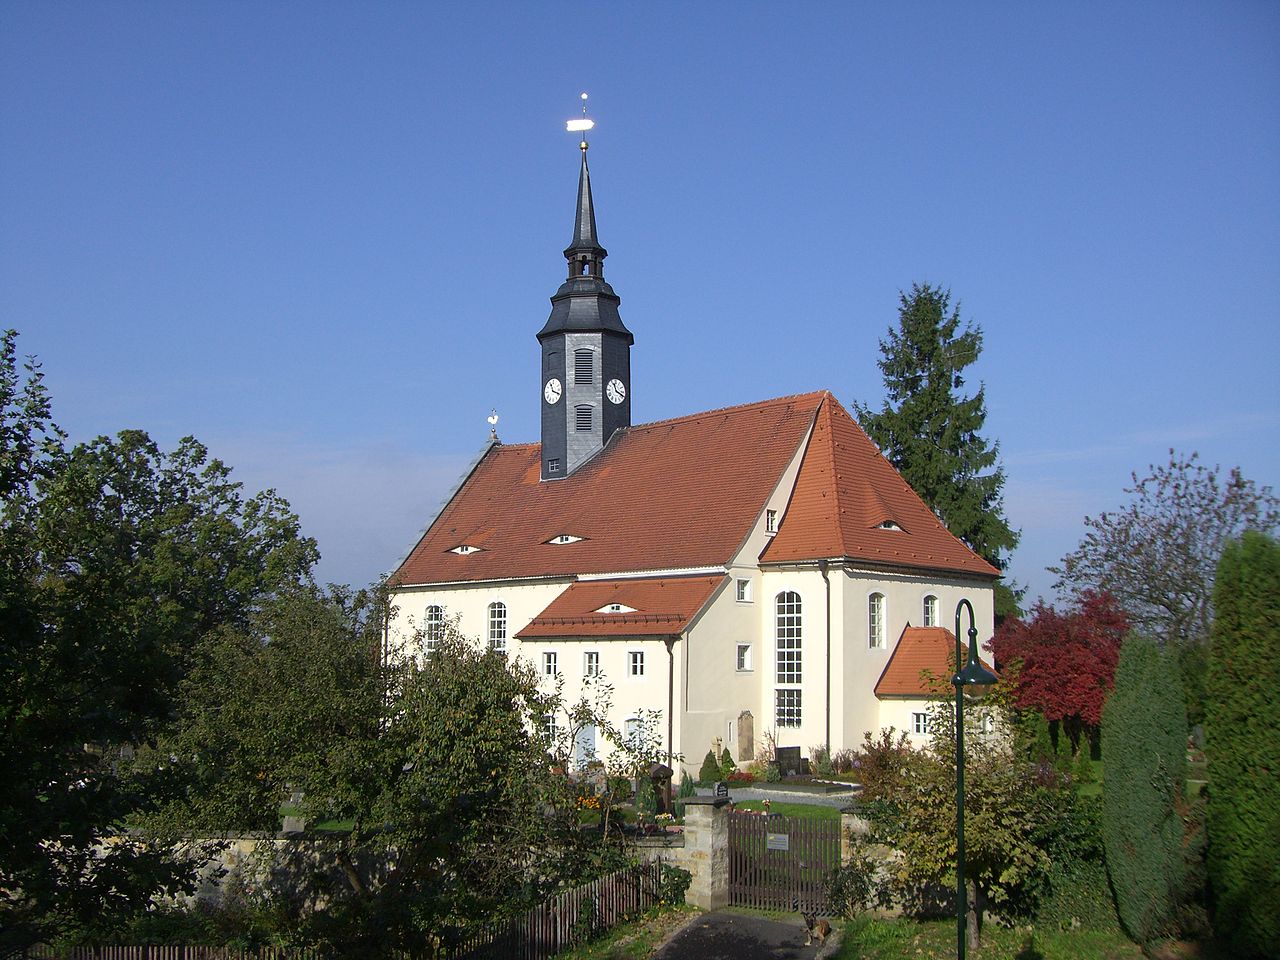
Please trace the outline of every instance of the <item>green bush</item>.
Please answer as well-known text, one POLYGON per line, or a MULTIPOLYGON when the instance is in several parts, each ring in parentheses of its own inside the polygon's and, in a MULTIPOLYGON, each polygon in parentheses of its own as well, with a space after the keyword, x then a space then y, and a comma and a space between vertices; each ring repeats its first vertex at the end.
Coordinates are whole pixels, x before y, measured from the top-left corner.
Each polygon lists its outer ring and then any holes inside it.
POLYGON ((1104 709, 1101 744, 1106 763, 1103 797, 1103 831, 1107 867, 1116 897, 1118 914, 1128 934, 1144 944, 1173 930, 1186 871, 1183 855, 1182 793, 1186 762, 1186 708, 1176 665, 1151 639, 1132 634, 1122 646, 1112 692, 1104 709))
POLYGON ((831 871, 825 879, 829 908, 833 915, 846 919, 851 919, 871 907, 889 905, 883 900, 876 878, 877 868, 874 860, 867 856, 855 855, 847 862, 831 871))
POLYGON ((777 761, 769 761, 766 767, 765 778, 766 782, 774 783, 781 782, 782 778, 781 769, 777 761))
POLYGON ((1250 531, 1223 551, 1213 591, 1215 612, 1207 683, 1205 734, 1210 783, 1207 807, 1208 869, 1215 897, 1215 927, 1240 955, 1260 956, 1280 942, 1280 862, 1275 853, 1280 844, 1280 726, 1275 722, 1276 692, 1280 687, 1280 544, 1270 537, 1250 531))
POLYGON ((722 749, 719 760, 720 780, 727 780, 731 774, 736 771, 737 767, 727 747, 722 749))
POLYGON ((721 779, 721 772, 720 765, 713 750, 708 750, 700 769, 698 780, 700 786, 711 786, 721 779))
POLYGON ((673 813, 678 818, 683 818, 685 814, 685 806, 683 800, 696 795, 695 784, 686 771, 682 769, 678 786, 673 803, 673 813))
POLYGON ((636 793, 635 805, 638 812, 646 814, 652 819, 657 813, 657 797, 651 779, 646 776, 640 778, 636 793))
POLYGON ((660 868, 659 891, 659 899, 667 904, 679 905, 684 903, 687 890, 691 884, 692 876, 690 871, 664 862, 660 868))

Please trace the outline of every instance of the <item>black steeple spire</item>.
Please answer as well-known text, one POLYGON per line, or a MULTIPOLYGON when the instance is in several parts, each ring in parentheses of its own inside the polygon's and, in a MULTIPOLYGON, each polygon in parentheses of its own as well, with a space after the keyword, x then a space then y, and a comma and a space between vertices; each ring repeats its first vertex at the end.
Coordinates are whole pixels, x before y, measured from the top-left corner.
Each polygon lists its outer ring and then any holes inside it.
POLYGON ((569 123, 569 130, 584 130, 573 236, 564 252, 569 274, 551 299, 551 314, 537 337, 541 345, 542 456, 541 479, 556 480, 566 478, 601 451, 616 430, 630 426, 631 407, 629 350, 635 339, 622 321, 618 309, 620 299, 603 277, 603 262, 607 253, 598 240, 584 132, 594 124, 585 117, 585 93, 583 119, 569 123))

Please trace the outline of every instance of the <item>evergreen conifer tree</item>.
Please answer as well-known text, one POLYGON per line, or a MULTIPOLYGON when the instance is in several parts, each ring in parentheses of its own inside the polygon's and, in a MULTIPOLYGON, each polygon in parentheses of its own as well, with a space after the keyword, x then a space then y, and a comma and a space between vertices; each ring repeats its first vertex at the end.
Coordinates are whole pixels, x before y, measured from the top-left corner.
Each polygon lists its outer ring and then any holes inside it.
POLYGON ((1113 688, 1104 711, 1101 735, 1105 770, 1103 797, 1103 835, 1107 864, 1122 925, 1141 944, 1171 930, 1184 882, 1183 825, 1180 813, 1186 765, 1186 720, 1184 700, 1176 666, 1168 656, 1148 638, 1134 633, 1123 643, 1113 688))
POLYGON ((1262 533, 1248 532, 1226 546, 1217 570, 1213 599, 1215 611, 1207 686, 1205 732, 1211 782, 1207 809, 1208 867, 1215 898, 1215 927, 1240 956, 1264 956, 1280 942, 1280 863, 1274 854, 1280 842, 1280 730, 1275 721, 1276 690, 1280 689, 1280 543, 1262 533))
MULTIPOLYGON (((1006 478, 999 461, 999 443, 991 444, 980 435, 986 417, 984 388, 981 384, 972 396, 963 396, 964 370, 976 361, 982 349, 982 330, 970 324, 961 325, 958 306, 952 309, 950 290, 916 283, 909 293, 900 293, 899 322, 880 343, 886 400, 879 413, 857 402, 853 406, 860 424, 902 476, 955 536, 1002 571, 1020 536, 1009 525, 1003 514, 1002 490, 1006 478)), ((997 589, 997 615, 1016 615, 1018 594, 1001 583, 997 589)))

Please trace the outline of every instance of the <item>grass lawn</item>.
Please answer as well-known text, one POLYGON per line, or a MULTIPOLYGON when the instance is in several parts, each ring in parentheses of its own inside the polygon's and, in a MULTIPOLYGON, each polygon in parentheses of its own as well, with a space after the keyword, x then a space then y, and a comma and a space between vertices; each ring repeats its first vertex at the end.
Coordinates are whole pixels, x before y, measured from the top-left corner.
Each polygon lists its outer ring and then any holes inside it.
POLYGON ((651 955, 659 944, 690 918, 700 912, 696 908, 686 905, 650 911, 637 920, 616 927, 602 938, 569 951, 558 954, 556 960, 643 960, 651 955))
MULTIPOLYGON (((769 808, 770 812, 790 817, 799 817, 824 820, 840 820, 840 808, 823 805, 772 801, 769 808)), ((733 809, 761 811, 765 809, 763 800, 736 801, 733 809)))
MULTIPOLYGON (((988 924, 982 930, 982 942, 978 951, 968 954, 975 960, 1142 960, 1142 950, 1118 932, 1110 933, 1088 930, 1077 931, 1010 929, 988 924)), ((900 919, 861 917, 846 924, 838 958, 845 960, 950 960, 956 956, 956 926, 954 921, 917 922, 900 919)))

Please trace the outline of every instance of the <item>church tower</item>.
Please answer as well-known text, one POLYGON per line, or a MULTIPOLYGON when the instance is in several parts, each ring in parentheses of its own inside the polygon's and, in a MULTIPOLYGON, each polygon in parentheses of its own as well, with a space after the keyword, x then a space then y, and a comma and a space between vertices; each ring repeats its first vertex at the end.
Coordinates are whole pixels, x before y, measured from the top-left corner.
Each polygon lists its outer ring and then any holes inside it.
POLYGON ((620 299, 603 277, 603 264, 608 252, 598 243, 587 159, 588 146, 584 133, 573 238, 564 252, 568 265, 568 276, 551 299, 551 315, 537 337, 541 345, 541 428, 542 450, 541 477, 544 481, 566 478, 603 448, 615 430, 631 425, 630 347, 635 340, 623 323, 618 310, 620 299))

